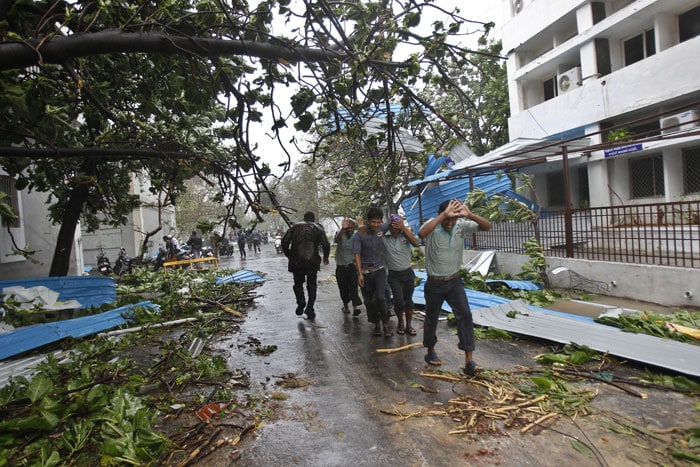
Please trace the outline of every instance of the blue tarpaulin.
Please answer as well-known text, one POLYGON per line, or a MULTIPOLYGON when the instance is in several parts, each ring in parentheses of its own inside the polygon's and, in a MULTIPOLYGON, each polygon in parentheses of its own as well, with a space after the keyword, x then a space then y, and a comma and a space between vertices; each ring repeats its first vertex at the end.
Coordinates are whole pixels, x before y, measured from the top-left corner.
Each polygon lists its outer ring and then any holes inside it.
POLYGON ((159 311, 159 307, 149 301, 145 301, 117 308, 98 314, 55 322, 38 324, 20 328, 10 332, 0 334, 0 360, 55 342, 68 337, 77 338, 83 337, 125 324, 131 320, 135 308, 143 307, 159 311))

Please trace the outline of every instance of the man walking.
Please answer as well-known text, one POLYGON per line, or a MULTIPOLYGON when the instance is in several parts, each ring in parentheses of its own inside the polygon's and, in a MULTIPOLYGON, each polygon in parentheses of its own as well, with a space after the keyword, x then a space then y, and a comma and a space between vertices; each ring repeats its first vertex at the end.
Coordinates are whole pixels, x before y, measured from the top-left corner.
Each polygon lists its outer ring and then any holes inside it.
POLYGON ((355 226, 355 222, 349 218, 345 218, 342 222, 341 227, 334 239, 336 246, 335 256, 336 268, 336 279, 341 299, 343 304, 342 311, 345 313, 350 313, 348 305, 351 301, 353 308, 353 316, 357 316, 362 312, 358 307, 363 303, 359 296, 357 278, 357 270, 355 265, 352 244, 353 239, 356 235, 355 226))
POLYGON ((385 265, 382 253, 382 240, 384 229, 382 229, 382 212, 379 208, 371 207, 367 212, 367 223, 364 228, 364 232, 360 230, 353 240, 353 250, 358 277, 358 283, 361 289, 369 322, 375 324, 374 335, 379 336, 391 337, 393 333, 390 326, 385 293, 387 285, 386 278, 387 278, 385 265))
POLYGON ((473 352, 475 348, 473 320, 462 279, 459 273, 462 261, 464 240, 469 234, 478 230, 491 230, 491 224, 488 220, 473 213, 468 207, 458 200, 450 200, 442 203, 438 210, 438 216, 427 221, 419 230, 419 235, 425 242, 425 262, 428 276, 424 289, 426 304, 423 344, 427 348, 426 363, 437 366, 443 364, 435 352, 437 324, 443 301, 447 301, 457 322, 458 348, 465 352, 465 366, 462 371, 469 376, 474 376, 478 371, 478 367, 473 358, 473 352))
POLYGON ((196 231, 192 231, 192 232, 186 244, 191 248, 194 258, 201 258, 201 251, 203 247, 203 238, 199 235, 198 235, 196 231))
POLYGON ((295 224, 286 232, 282 240, 282 249, 285 255, 289 259, 288 266, 288 271, 293 273, 294 283, 293 289, 297 303, 296 314, 300 316, 305 313, 308 320, 314 321, 316 316, 314 308, 317 289, 317 273, 320 269, 321 259, 319 252, 319 247, 323 248, 323 265, 329 265, 330 246, 324 230, 321 225, 314 222, 315 218, 314 213, 309 211, 304 214, 303 221, 295 224), (304 294, 304 284, 306 280, 308 301, 304 294))
POLYGON ((407 334, 412 336, 418 334, 412 326, 413 306, 412 298, 415 286, 415 274, 411 266, 412 254, 412 247, 417 247, 419 242, 415 235, 397 214, 391 214, 389 228, 383 237, 383 253, 388 272, 388 282, 391 289, 394 310, 398 321, 396 333, 400 335, 407 334))

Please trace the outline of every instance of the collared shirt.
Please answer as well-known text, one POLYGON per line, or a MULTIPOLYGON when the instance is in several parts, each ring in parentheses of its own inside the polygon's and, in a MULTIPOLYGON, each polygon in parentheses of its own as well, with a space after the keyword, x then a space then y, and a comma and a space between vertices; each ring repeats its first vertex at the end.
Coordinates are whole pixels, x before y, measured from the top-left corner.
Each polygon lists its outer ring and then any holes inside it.
POLYGON ((412 245, 406 236, 400 231, 397 236, 393 236, 391 230, 388 230, 383 237, 383 254, 388 271, 403 271, 411 267, 412 251, 412 245))
POLYGON ((384 259, 382 255, 383 245, 382 239, 384 235, 383 227, 383 223, 378 229, 371 233, 368 232, 364 234, 358 231, 353 240, 353 254, 360 254, 361 258, 361 266, 364 268, 376 268, 385 266, 384 259))
POLYGON ((448 276, 457 273, 462 266, 464 245, 464 240, 470 234, 477 231, 479 227, 476 222, 466 219, 459 218, 450 233, 446 231, 440 223, 425 239, 425 262, 428 275, 439 276, 448 276))
POLYGON ((344 233, 342 235, 340 241, 336 244, 335 261, 338 266, 345 266, 349 265, 354 264, 353 243, 353 238, 357 235, 357 231, 353 231, 353 233, 349 236, 344 233))

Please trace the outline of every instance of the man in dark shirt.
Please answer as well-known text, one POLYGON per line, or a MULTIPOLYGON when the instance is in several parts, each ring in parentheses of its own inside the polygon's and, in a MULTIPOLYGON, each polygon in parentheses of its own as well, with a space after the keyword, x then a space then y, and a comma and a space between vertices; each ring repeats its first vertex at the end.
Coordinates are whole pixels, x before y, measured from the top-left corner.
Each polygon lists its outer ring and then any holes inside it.
POLYGON ((288 266, 288 271, 293 273, 294 281, 293 289, 295 294, 297 307, 296 314, 300 316, 305 313, 308 320, 314 321, 316 316, 314 308, 317 289, 317 273, 320 269, 321 259, 319 252, 319 247, 323 248, 323 265, 329 265, 330 246, 324 230, 321 225, 314 222, 315 216, 311 211, 304 213, 304 220, 293 225, 285 234, 282 240, 282 249, 285 255, 289 259, 288 266), (308 301, 304 295, 304 284, 306 280, 308 301))
POLYGON ((358 277, 358 284, 361 289, 367 313, 368 321, 375 325, 374 336, 392 337, 393 332, 390 326, 385 293, 387 286, 387 272, 382 254, 383 246, 382 238, 387 227, 382 221, 383 213, 379 208, 372 207, 367 210, 367 223, 353 239, 353 250, 358 277))

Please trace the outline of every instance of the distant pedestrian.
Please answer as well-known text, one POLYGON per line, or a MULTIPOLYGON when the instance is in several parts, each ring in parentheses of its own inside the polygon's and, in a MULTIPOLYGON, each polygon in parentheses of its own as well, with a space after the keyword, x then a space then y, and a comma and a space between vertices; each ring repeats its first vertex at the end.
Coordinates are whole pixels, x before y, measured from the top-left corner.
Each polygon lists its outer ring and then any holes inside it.
POLYGON ((239 248, 240 256, 241 259, 246 259, 246 251, 247 235, 245 231, 243 230, 238 231, 237 242, 239 248))
POLYGON ((323 227, 315 222, 314 212, 309 211, 304 214, 303 221, 296 223, 287 231, 282 239, 282 249, 288 260, 288 271, 293 273, 294 283, 293 289, 296 300, 296 314, 300 316, 305 313, 308 320, 314 321, 316 316, 314 308, 317 291, 317 276, 322 260, 324 265, 329 265, 330 246, 323 227), (304 295, 304 281, 306 285, 308 297, 304 295), (319 254, 320 247, 323 251, 323 260, 319 254))
POLYGON ((427 221, 419 230, 419 235, 425 242, 425 263, 428 276, 424 289, 426 303, 423 344, 428 349, 424 360, 431 365, 442 365, 441 361, 435 352, 435 346, 437 342, 436 331, 440 312, 444 301, 450 305, 457 324, 458 348, 465 352, 465 366, 462 371, 471 377, 478 372, 478 367, 472 356, 475 349, 473 320, 463 282, 459 272, 462 266, 463 250, 463 238, 478 230, 491 230, 491 224, 488 220, 473 213, 468 207, 458 200, 450 200, 442 203, 438 209, 438 216, 427 221))
POLYGON ((353 316, 358 316, 362 311, 358 308, 362 303, 358 290, 358 276, 355 264, 352 246, 353 238, 358 234, 355 230, 355 222, 349 218, 345 218, 342 222, 341 227, 334 239, 336 246, 335 256, 336 268, 335 275, 342 303, 343 303, 342 311, 350 314, 349 303, 352 303, 353 309, 353 316))
POLYGON ((262 237, 260 232, 254 229, 251 233, 252 244, 253 246, 253 251, 258 254, 261 250, 261 243, 262 237))
POLYGON ((412 326, 413 306, 412 298, 415 286, 415 274, 411 266, 412 254, 412 247, 419 246, 419 241, 411 230, 407 228, 402 219, 397 215, 391 214, 389 228, 383 237, 383 253, 388 272, 388 282, 391 289, 393 300, 393 306, 398 322, 396 331, 398 335, 408 334, 412 336, 418 334, 412 326))
POLYGON ((192 232, 187 242, 187 245, 190 246, 194 258, 201 258, 201 251, 203 247, 204 239, 199 235, 198 235, 196 231, 192 231, 192 232))
POLYGON ((383 234, 382 225, 383 212, 378 208, 374 207, 368 209, 366 225, 358 233, 353 240, 353 251, 355 258, 355 262, 358 273, 358 283, 361 289, 369 323, 374 323, 374 336, 392 337, 393 333, 390 324, 385 293, 387 285, 387 278, 384 260, 382 254, 382 238, 383 234))

